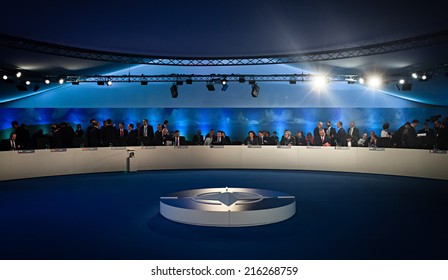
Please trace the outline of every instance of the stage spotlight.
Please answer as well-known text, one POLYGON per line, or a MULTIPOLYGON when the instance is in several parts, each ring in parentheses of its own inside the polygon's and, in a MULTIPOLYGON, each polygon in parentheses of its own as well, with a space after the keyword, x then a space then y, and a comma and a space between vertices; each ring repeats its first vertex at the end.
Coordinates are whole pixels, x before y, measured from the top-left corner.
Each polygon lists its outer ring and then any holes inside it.
POLYGON ((17 78, 19 78, 23 75, 22 74, 21 72, 17 72, 16 75, 17 78))
POLYGON ((355 84, 356 80, 352 77, 349 77, 344 80, 347 81, 348 84, 355 84))
POLYGON ((296 84, 297 80, 295 79, 291 79, 290 81, 289 79, 289 84, 296 84))
POLYGON ((396 88, 400 91, 410 91, 412 88, 412 83, 409 82, 403 79, 400 79, 396 85, 396 88))
POLYGON ((112 80, 108 80, 106 84, 108 85, 106 86, 112 86, 113 83, 112 80))
POLYGON ((378 76, 372 76, 370 77, 369 77, 368 81, 368 85, 373 88, 378 88, 382 83, 382 79, 378 76))
POLYGON ((146 81, 141 81, 141 85, 145 85, 144 86, 148 85, 148 81, 144 80, 146 81))
POLYGON ((79 81, 74 81, 73 80, 72 85, 79 85, 79 81))
POLYGON ((102 86, 106 85, 105 84, 105 82, 103 81, 97 81, 97 85, 102 86))
POLYGON ((27 86, 31 84, 31 83, 28 79, 25 83, 27 86))
POLYGON ((186 83, 187 85, 191 85, 193 82, 194 81, 190 78, 188 79, 186 79, 186 83))
POLYGON ((224 79, 221 81, 222 85, 226 85, 227 84, 227 80, 225 79, 224 79))
POLYGON ((35 84, 33 90, 35 92, 37 92, 40 88, 39 84, 35 84))
POLYGON ((415 79, 419 78, 418 77, 418 74, 416 73, 412 73, 412 77, 415 79))
POLYGON ((177 98, 178 96, 178 89, 177 84, 173 84, 170 89, 172 98, 177 98))
POLYGON ((365 82, 364 77, 363 79, 362 77, 358 79, 358 81, 360 84, 364 84, 365 82))
POLYGON ((50 85, 50 80, 49 79, 45 79, 44 82, 44 83, 48 85, 49 83, 50 85))
POLYGON ((245 83, 245 78, 246 77, 240 76, 238 81, 240 82, 238 83, 245 83))
POLYGON ((257 82, 254 80, 249 80, 248 84, 249 82, 249 85, 253 85, 257 82))
POLYGON ((327 77, 318 75, 319 76, 315 76, 312 81, 315 88, 320 89, 321 89, 327 86, 328 82, 328 81, 327 77))
POLYGON ((253 98, 258 97, 259 92, 260 88, 255 82, 254 84, 253 82, 252 87, 251 94, 253 98))
POLYGON ((427 74, 423 74, 419 79, 419 81, 428 81, 432 76, 427 74))
POLYGON ((215 88, 213 82, 207 82, 206 86, 209 91, 215 91, 215 88))
POLYGON ((7 75, 3 75, 3 80, 7 80, 8 78, 8 76, 7 75))
POLYGON ((64 79, 62 78, 60 78, 59 81, 58 81, 60 85, 64 84, 64 79))

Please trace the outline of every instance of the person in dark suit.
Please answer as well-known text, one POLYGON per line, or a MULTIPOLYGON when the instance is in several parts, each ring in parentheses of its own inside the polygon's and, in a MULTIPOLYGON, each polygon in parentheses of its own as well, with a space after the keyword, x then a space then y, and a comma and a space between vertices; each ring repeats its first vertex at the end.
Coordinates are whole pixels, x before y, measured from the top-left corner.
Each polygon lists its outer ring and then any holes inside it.
POLYGON ((61 122, 60 126, 63 139, 63 147, 65 148, 69 148, 73 147, 74 137, 75 137, 75 133, 73 129, 69 124, 65 122, 61 122))
POLYGON ((90 138, 89 147, 99 147, 101 143, 101 135, 99 127, 99 123, 95 121, 93 121, 90 131, 90 138))
POLYGON ((168 130, 165 128, 160 131, 162 132, 159 132, 159 131, 155 133, 153 140, 151 144, 151 145, 156 146, 162 146, 166 145, 166 141, 168 140, 172 141, 171 140, 169 137, 168 130))
POLYGON ((253 131, 249 131, 248 133, 248 137, 245 139, 244 144, 245 145, 259 145, 258 139, 259 138, 255 136, 255 132, 253 131))
POLYGON ((306 139, 303 134, 303 131, 298 131, 296 134, 295 138, 296 140, 296 145, 301 146, 306 146, 307 144, 306 139))
POLYGON ((320 134, 319 133, 320 129, 323 129, 323 123, 319 121, 317 124, 317 126, 314 130, 313 134, 314 138, 319 137, 320 134))
MULTIPOLYGON (((355 123, 356 122, 352 121, 350 122, 350 126, 347 132, 347 133, 350 137, 351 141, 351 146, 357 146, 357 143, 360 137, 359 131, 358 128, 355 127, 355 123)), ((349 138, 348 136, 347 139, 349 138)))
MULTIPOLYGON (((186 145, 185 137, 181 136, 179 130, 175 130, 173 134, 172 141, 173 146, 182 146, 186 145)), ((166 131, 169 131, 166 129, 165 127, 166 131)))
POLYGON ((265 131, 264 134, 265 132, 265 138, 268 139, 267 145, 277 145, 277 139, 271 136, 270 135, 269 131, 265 131))
POLYGON ((197 130, 197 132, 193 137, 192 144, 195 145, 203 145, 204 141, 204 138, 201 132, 201 130, 197 130))
POLYGON ((331 146, 331 141, 330 137, 328 137, 325 133, 324 129, 321 129, 319 132, 319 136, 314 138, 314 146, 331 146))
POLYGON ((408 142, 408 146, 406 147, 417 149, 415 148, 420 148, 420 141, 417 137, 417 133, 416 129, 419 123, 419 121, 415 119, 414 119, 411 124, 408 128, 407 133, 408 142))
POLYGON ((292 146, 296 145, 296 141, 295 137, 292 136, 290 131, 285 129, 284 134, 280 142, 280 145, 285 146, 292 146))
POLYGON ((94 130, 94 125, 96 122, 96 120, 95 119, 91 119, 90 122, 90 124, 86 131, 87 144, 89 147, 92 146, 91 143, 91 132, 93 128, 94 130))
POLYGON ((140 129, 141 141, 142 141, 144 145, 150 145, 151 141, 154 137, 154 133, 153 126, 149 125, 148 121, 149 120, 145 119, 143 120, 143 124, 140 129))
POLYGON ((259 131, 258 134, 258 141, 260 145, 267 145, 268 141, 268 139, 264 136, 264 132, 263 131, 259 131))
POLYGON ((217 134, 216 138, 212 141, 212 145, 227 145, 227 141, 226 140, 224 136, 223 138, 222 131, 218 131, 217 134))
POLYGON ((121 122, 120 121, 118 130, 116 130, 115 143, 116 146, 126 146, 128 131, 125 129, 124 124, 125 123, 121 122))
POLYGON ((330 142, 332 146, 336 146, 337 133, 335 128, 333 127, 332 126, 330 121, 327 121, 326 123, 325 134, 330 138, 330 142))
POLYGON ((134 130, 134 126, 131 122, 131 124, 128 124, 128 132, 126 141, 126 145, 129 146, 137 146, 138 144, 137 132, 138 131, 134 130))
POLYGON ((101 133, 102 145, 105 146, 110 146, 114 144, 115 142, 116 134, 116 130, 114 127, 111 119, 107 119, 106 121, 106 125, 102 128, 101 133))
POLYGON ((231 145, 232 143, 232 142, 229 136, 228 137, 224 131, 221 131, 222 136, 225 140, 226 141, 226 145, 231 145))
POLYGON ((337 145, 342 146, 347 146, 347 141, 345 129, 343 128, 343 124, 340 120, 337 124, 338 129, 336 139, 337 145))
POLYGON ((50 147, 53 148, 63 148, 64 146, 64 140, 63 131, 61 131, 61 129, 60 125, 55 125, 53 126, 52 127, 53 131, 50 143, 50 147))
POLYGON ((10 135, 9 141, 5 141, 4 143, 4 147, 2 147, 2 150, 9 151, 13 151, 18 150, 22 148, 18 142, 17 144, 17 134, 14 132, 13 131, 10 135))
POLYGON ((75 131, 75 137, 82 138, 84 135, 83 128, 82 130, 81 124, 77 124, 77 127, 75 131))
POLYGON ((395 147, 399 148, 407 146, 407 130, 411 123, 407 122, 397 130, 392 136, 392 146, 395 147))

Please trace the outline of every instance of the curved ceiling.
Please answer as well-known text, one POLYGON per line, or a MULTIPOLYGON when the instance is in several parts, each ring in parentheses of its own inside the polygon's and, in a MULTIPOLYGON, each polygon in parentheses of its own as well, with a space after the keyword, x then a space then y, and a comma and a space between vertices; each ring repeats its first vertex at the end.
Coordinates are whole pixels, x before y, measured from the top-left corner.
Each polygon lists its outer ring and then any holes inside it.
POLYGON ((78 1, 74 3, 62 5, 43 5, 42 2, 25 0, 2 3, 3 14, 0 18, 1 33, 52 43, 97 50, 165 56, 205 57, 275 55, 327 49, 333 49, 378 43, 429 33, 448 28, 448 19, 440 1, 433 1, 429 4, 379 0, 362 4, 351 1, 191 1, 144 1, 128 1, 119 3, 96 1, 78 1))

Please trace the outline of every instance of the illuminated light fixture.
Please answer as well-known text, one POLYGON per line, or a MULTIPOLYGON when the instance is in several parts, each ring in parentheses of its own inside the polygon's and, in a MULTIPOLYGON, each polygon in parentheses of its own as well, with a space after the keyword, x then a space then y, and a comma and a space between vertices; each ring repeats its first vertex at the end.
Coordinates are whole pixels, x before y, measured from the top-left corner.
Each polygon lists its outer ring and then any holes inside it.
POLYGON ((23 75, 22 74, 21 72, 17 72, 16 75, 17 78, 19 78, 23 75))
POLYGON ((409 82, 404 79, 400 79, 395 86, 396 86, 396 88, 400 91, 410 91, 412 88, 412 83, 409 82))
POLYGON ((177 84, 173 84, 170 89, 172 98, 177 98, 178 96, 178 88, 177 84))
POLYGON ((215 88, 213 82, 207 82, 206 86, 209 91, 215 91, 215 88))
POLYGON ((64 82, 64 79, 62 78, 61 77, 58 81, 61 86, 64 82))
POLYGON ((105 82, 103 81, 97 81, 97 85, 102 86, 106 85, 105 84, 105 82))
POLYGON ((289 84, 296 84, 297 80, 295 79, 291 79, 290 81, 289 79, 289 84))
POLYGON ((110 79, 106 82, 107 86, 112 86, 113 83, 112 80, 111 81, 110 79))
POLYGON ((364 84, 365 82, 364 78, 360 77, 362 78, 359 78, 358 82, 361 84, 364 84))
POLYGON ((33 91, 36 92, 40 89, 39 83, 38 85, 37 82, 34 86, 33 91))
POLYGON ((419 79, 419 81, 427 81, 432 78, 432 76, 427 74, 423 74, 419 79))
POLYGON ((378 76, 373 76, 368 79, 368 85, 373 88, 379 88, 382 83, 382 79, 378 76))
POLYGON ((193 82, 194 81, 190 78, 188 78, 187 80, 186 78, 186 83, 187 85, 191 85, 193 82))
POLYGON ((254 98, 258 97, 260 88, 256 83, 255 81, 251 86, 252 86, 251 94, 254 98))
POLYGON ((8 76, 7 75, 3 75, 3 80, 8 80, 8 76))
POLYGON ((355 84, 356 80, 352 77, 349 77, 344 80, 347 81, 348 84, 355 84))
POLYGON ((25 83, 27 86, 31 84, 31 83, 28 79, 25 83))
POLYGON ((416 73, 412 73, 412 77, 415 79, 419 78, 418 77, 418 74, 416 73))
POLYGON ((315 88, 319 89, 323 88, 328 85, 328 81, 327 77, 318 75, 319 76, 315 76, 312 81, 315 88))
POLYGON ((144 86, 148 85, 148 81, 144 80, 142 82, 141 80, 141 85, 144 86))
POLYGON ((49 79, 45 79, 44 82, 44 83, 48 85, 49 83, 50 85, 50 80, 49 79))
POLYGON ((240 82, 238 83, 245 83, 245 77, 244 76, 240 76, 238 81, 240 82))
POLYGON ((73 80, 72 85, 79 85, 79 81, 74 81, 73 80))
POLYGON ((221 81, 222 85, 226 85, 227 84, 227 80, 225 78, 221 81))

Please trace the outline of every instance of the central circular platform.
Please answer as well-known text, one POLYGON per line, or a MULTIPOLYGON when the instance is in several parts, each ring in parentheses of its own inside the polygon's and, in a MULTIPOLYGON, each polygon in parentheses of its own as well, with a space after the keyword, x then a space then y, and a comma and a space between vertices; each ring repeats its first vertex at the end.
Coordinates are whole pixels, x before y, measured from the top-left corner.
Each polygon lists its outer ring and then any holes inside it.
POLYGON ((187 190, 173 193, 160 198, 160 211, 161 215, 170 220, 181 223, 204 226, 229 227, 239 227, 263 225, 283 221, 293 216, 296 211, 295 197, 287 194, 275 191, 262 189, 242 188, 210 188, 187 190))

